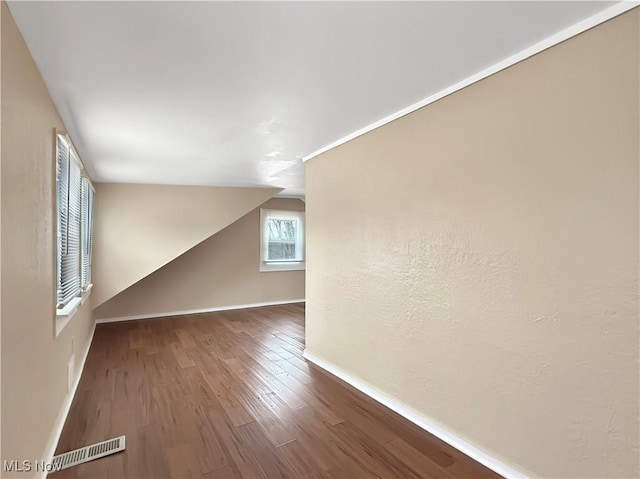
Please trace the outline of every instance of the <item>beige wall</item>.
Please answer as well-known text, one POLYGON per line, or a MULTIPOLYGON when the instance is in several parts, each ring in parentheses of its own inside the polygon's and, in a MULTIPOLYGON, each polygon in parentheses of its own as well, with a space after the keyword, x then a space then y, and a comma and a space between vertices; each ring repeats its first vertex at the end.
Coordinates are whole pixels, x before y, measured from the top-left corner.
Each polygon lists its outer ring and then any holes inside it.
MULTIPOLYGON (((67 365, 74 348, 78 364, 88 344, 94 323, 87 304, 82 306, 58 338, 54 338, 55 304, 55 202, 55 150, 54 129, 65 129, 47 90, 6 5, 2 2, 2 39, 1 88, 2 104, 1 227, 2 367, 2 460, 42 460, 52 437, 55 422, 67 393, 67 365)), ((19 477, 30 477, 23 472, 19 477)))
POLYGON ((234 188, 189 186, 122 184, 105 184, 96 184, 95 226, 92 277, 94 285, 92 296, 92 308, 98 306, 228 225, 277 193, 279 188, 234 188))
MULTIPOLYGON (((2 299, 1 288, 2 283, 1 274, 0 275, 0 424, 2 424, 2 381, 1 367, 2 361, 2 334, 1 330, 2 318, 2 299)), ((2 227, 2 223, 0 220, 0 273, 1 271, 2 260, 1 249, 2 227)), ((0 167, 0 210, 1 212, 2 199, 1 176, 2 178, 1 170, 3 169, 0 167)), ((2 38, 1 40, 2 35, 0 33, 0 70, 1 72, 2 58, 2 38)), ((0 32, 1 30, 1 25, 4 8, 0 7, 0 32)), ((2 443, 1 438, 2 434, 0 432, 0 460, 2 457, 2 443)), ((2 108, 2 95, 0 94, 0 112, 2 108)), ((1 146, 0 149, 0 164, 2 164, 2 157, 1 146)), ((2 123, 0 120, 0 139, 2 132, 2 123)), ((2 82, 1 80, 2 76, 0 73, 0 91, 1 93, 1 86, 2 82)))
MULTIPOLYGON (((240 219, 102 305, 96 311, 97 319, 166 313, 201 309, 218 308, 268 302, 304 300, 304 271, 270 272, 260 272, 260 207, 240 219)), ((304 203, 296 199, 272 199, 260 206, 265 208, 295 211, 304 211, 304 203)))
POLYGON ((638 279, 639 75, 639 17, 637 9, 307 162, 307 350, 443 425, 449 430, 522 471, 545 477, 638 477, 639 343, 638 279))

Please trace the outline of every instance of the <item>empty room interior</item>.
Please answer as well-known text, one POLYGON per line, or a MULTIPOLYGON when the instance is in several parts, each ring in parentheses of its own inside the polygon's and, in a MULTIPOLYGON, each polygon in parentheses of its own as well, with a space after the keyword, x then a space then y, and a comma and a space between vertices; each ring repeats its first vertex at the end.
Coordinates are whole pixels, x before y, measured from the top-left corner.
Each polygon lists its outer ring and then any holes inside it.
POLYGON ((335 1, 74 2, 76 1, 1 1, 0 335, 1 383, 1 478, 343 479, 370 478, 485 479, 494 478, 638 479, 640 414, 639 205, 640 155, 640 8, 637 1, 335 1))

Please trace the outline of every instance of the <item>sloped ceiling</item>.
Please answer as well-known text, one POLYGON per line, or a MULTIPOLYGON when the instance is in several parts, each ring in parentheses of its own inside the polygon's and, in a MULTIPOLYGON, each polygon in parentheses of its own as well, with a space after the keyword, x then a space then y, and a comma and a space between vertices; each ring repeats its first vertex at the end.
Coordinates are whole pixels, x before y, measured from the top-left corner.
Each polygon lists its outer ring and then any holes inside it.
POLYGON ((96 188, 93 265, 92 270, 94 288, 91 298, 93 308, 101 304, 243 216, 279 192, 278 188, 240 188, 156 185, 97 184, 96 188))
POLYGON ((29 2, 13 1, 8 3, 74 142, 93 179, 98 182, 280 187, 285 195, 304 194, 303 157, 367 125, 423 99, 562 30, 612 5, 612 2, 505 2, 29 2))
MULTIPOLYGON (((190 311, 207 310, 278 301, 296 301, 304 298, 304 271, 291 271, 278 273, 277 279, 271 273, 261 273, 258 266, 260 262, 260 208, 257 208, 229 226, 189 250, 104 303, 94 311, 98 320, 132 317, 151 317, 190 311)), ((272 209, 304 211, 304 204, 296 199, 272 198, 260 207, 272 209)))

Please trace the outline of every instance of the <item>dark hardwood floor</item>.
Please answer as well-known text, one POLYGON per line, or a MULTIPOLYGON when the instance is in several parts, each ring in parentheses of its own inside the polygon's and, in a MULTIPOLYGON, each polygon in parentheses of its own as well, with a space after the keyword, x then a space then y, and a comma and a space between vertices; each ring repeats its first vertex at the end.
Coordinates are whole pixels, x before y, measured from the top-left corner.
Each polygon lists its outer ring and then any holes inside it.
POLYGON ((126 451, 53 474, 51 478, 334 478, 494 478, 499 476, 337 379, 306 362, 301 356, 304 345, 304 305, 287 305, 190 316, 103 324, 98 324, 81 381, 57 449, 56 454, 120 435, 126 435, 126 451))

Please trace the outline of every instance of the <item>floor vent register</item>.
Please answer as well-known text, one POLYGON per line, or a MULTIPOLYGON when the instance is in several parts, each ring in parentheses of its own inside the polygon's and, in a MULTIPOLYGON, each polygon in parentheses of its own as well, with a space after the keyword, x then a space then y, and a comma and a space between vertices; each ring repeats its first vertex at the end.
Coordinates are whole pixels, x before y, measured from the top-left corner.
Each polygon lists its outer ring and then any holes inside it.
POLYGON ((76 465, 84 463, 109 455, 125 450, 125 435, 119 437, 70 451, 53 457, 54 470, 60 470, 69 468, 76 465))

